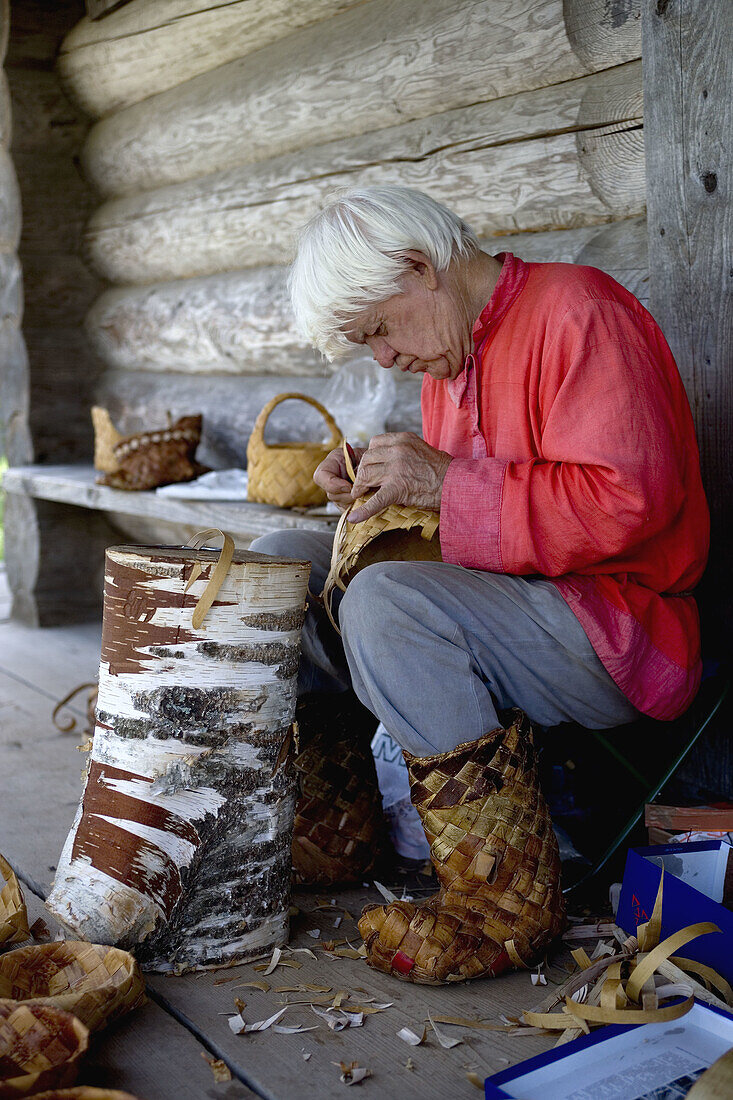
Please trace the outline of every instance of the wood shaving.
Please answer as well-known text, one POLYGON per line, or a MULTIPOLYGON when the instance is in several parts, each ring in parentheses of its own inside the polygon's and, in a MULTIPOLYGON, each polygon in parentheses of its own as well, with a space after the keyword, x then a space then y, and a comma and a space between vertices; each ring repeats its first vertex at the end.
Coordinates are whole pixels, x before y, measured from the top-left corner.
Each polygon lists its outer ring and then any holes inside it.
POLYGON ((222 1083, 232 1080, 232 1075, 227 1065, 221 1060, 210 1057, 207 1053, 202 1051, 201 1056, 209 1065, 212 1071, 215 1083, 222 1083))
POLYGON ((459 1038, 451 1038, 441 1032, 436 1026, 431 1014, 428 1011, 428 1019, 432 1027, 434 1033, 440 1045, 444 1049, 450 1049, 462 1043, 463 1040, 459 1038))
POLYGON ((248 1033, 265 1031, 280 1020, 287 1010, 287 1006, 266 1019, 252 1023, 247 1023, 239 1013, 228 1020, 229 1026, 233 1033, 238 1035, 248 1033))
POLYGON ((350 947, 335 947, 330 950, 326 949, 330 955, 338 957, 348 958, 356 960, 366 957, 362 952, 351 947, 350 947))
MULTIPOLYGON (((438 1023, 460 1026, 481 1030, 485 1030, 506 1031, 504 1026, 487 1022, 479 1019, 464 1017, 455 1017, 437 1014, 432 1016, 432 1020, 438 1023)), ((520 1022, 517 1017, 516 1023, 520 1022)))
POLYGON ((475 1087, 483 1092, 485 1088, 483 1079, 475 1072, 470 1071, 466 1073, 466 1079, 475 1087))
POLYGON ((235 988, 253 988, 266 993, 270 991, 270 984, 264 981, 249 981, 240 983, 235 988))
POLYGON ((347 1085, 353 1085, 358 1083, 371 1076, 371 1070, 359 1066, 357 1062, 353 1062, 349 1064, 341 1062, 333 1064, 339 1065, 341 1072, 340 1078, 341 1082, 347 1085))
POLYGON ((427 1026, 425 1026, 422 1035, 418 1036, 415 1032, 405 1026, 397 1032, 397 1036, 405 1042, 412 1046, 418 1046, 425 1042, 427 1034, 427 1026))
POLYGON ((374 880, 374 886, 388 903, 394 902, 399 900, 396 894, 390 889, 377 880, 374 880))
POLYGON ((364 1015, 362 1012, 350 1012, 338 1009, 329 1008, 324 1012, 312 1005, 312 1011, 319 1017, 325 1021, 330 1030, 338 1032, 349 1027, 359 1027, 363 1025, 364 1015))
POLYGON ((409 1071, 414 1071, 415 1065, 409 1056, 405 1064, 405 1068, 409 1071))

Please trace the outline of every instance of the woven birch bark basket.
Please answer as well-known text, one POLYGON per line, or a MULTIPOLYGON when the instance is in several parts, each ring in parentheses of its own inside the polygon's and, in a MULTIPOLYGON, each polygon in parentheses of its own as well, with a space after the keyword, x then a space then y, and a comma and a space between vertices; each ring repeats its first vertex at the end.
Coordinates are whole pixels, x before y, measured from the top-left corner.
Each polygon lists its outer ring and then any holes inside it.
MULTIPOLYGON (((384 561, 407 561, 411 560, 442 561, 439 533, 439 513, 406 505, 391 505, 376 515, 357 524, 349 523, 349 516, 352 510, 363 505, 370 497, 370 493, 359 498, 342 514, 335 533, 330 567, 321 597, 332 625, 339 630, 332 606, 335 589, 345 591, 349 582, 362 569, 371 564, 384 561)), ((350 481, 355 482, 355 473, 348 446, 345 440, 342 448, 350 481)))
POLYGON ((296 393, 284 393, 274 397, 264 406, 255 423, 247 446, 248 500, 284 508, 318 506, 326 503, 326 494, 312 479, 317 467, 342 440, 342 434, 332 416, 322 404, 308 395, 296 393), (280 403, 294 399, 302 401, 316 409, 322 415, 331 434, 330 442, 290 442, 267 444, 264 438, 265 428, 270 415, 280 403))
MULTIPOLYGON (((81 938, 132 949, 146 970, 175 971, 223 965, 261 955, 286 942, 288 931, 290 852, 295 799, 294 779, 283 749, 294 717, 300 642, 310 564, 236 550, 230 536, 224 536, 224 550, 168 547, 113 547, 107 551, 102 646, 95 730, 83 797, 61 856, 47 906, 53 914, 81 938)), ((197 545, 223 533, 206 530, 191 540, 197 545)))

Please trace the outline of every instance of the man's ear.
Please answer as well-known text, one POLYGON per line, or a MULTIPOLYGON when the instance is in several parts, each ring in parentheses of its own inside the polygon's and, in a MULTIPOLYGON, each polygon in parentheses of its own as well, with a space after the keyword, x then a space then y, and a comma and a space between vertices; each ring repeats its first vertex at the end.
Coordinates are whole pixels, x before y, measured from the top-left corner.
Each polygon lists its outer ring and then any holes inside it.
POLYGON ((426 289, 433 291, 437 289, 439 285, 439 279, 435 268, 432 262, 428 256, 419 250, 406 250, 402 255, 407 263, 410 271, 414 275, 423 283, 426 289))

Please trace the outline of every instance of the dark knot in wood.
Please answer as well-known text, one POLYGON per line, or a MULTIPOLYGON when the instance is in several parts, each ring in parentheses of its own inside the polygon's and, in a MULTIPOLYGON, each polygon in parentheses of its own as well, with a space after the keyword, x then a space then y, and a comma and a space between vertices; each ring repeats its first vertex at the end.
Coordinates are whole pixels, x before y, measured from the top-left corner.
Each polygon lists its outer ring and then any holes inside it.
POLYGON ((669 5, 670 0, 657 0, 656 7, 656 12, 658 16, 663 16, 666 12, 669 5))
POLYGON ((702 182, 706 192, 711 194, 717 189, 717 174, 714 172, 706 172, 701 177, 701 182, 702 182))

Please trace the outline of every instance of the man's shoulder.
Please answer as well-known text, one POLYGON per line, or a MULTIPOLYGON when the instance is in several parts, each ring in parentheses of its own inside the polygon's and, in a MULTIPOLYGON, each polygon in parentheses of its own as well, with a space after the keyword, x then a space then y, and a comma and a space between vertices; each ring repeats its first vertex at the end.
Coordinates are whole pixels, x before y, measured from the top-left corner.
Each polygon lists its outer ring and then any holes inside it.
POLYGON ((645 309, 634 295, 607 273, 597 268, 585 265, 557 262, 529 263, 526 290, 535 308, 539 307, 556 317, 580 308, 601 310, 610 305, 621 306, 637 315, 641 319, 647 315, 645 309))

